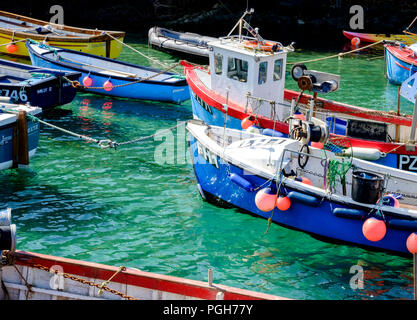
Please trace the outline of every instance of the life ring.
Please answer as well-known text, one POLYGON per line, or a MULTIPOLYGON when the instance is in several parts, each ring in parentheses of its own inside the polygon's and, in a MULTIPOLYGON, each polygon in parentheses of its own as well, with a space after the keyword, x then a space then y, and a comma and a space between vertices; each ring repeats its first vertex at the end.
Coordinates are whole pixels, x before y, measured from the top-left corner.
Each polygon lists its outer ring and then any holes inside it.
POLYGON ((251 41, 244 41, 243 46, 244 44, 244 47, 252 49, 256 49, 264 51, 273 51, 275 52, 279 50, 281 45, 276 42, 270 41, 264 41, 264 43, 263 45, 258 42, 259 41, 253 40, 251 41))

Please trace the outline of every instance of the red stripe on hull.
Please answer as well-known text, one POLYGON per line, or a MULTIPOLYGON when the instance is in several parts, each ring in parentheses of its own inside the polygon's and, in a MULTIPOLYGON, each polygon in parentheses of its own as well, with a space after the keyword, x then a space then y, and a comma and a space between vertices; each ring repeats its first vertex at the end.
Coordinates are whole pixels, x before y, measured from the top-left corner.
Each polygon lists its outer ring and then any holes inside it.
MULTIPOLYGON (((363 108, 364 107, 354 106, 321 98, 317 98, 322 108, 331 112, 339 112, 348 115, 352 115, 368 120, 372 120, 396 125, 411 126, 411 117, 406 117, 380 113, 375 113, 375 110, 363 108)), ((192 65, 183 63, 188 84, 194 93, 196 93, 201 99, 212 107, 224 113, 223 105, 226 101, 225 98, 219 95, 206 87, 197 76, 192 65)), ((352 145, 358 147, 375 148, 383 152, 388 153, 395 149, 392 153, 405 154, 417 154, 417 152, 407 151, 402 144, 359 139, 344 137, 348 138, 352 145)), ((288 124, 281 122, 275 122, 268 118, 259 116, 259 125, 264 128, 270 128, 288 134, 288 124)), ((245 109, 241 106, 229 101, 228 108, 228 115, 238 119, 243 119, 249 115, 249 113, 245 113, 245 109)), ((292 90, 284 89, 284 99, 290 102, 293 98, 297 99, 300 93, 292 90)), ((313 98, 311 95, 304 94, 300 99, 300 103, 308 104, 309 100, 313 98)), ((331 136, 338 137, 342 137, 338 135, 331 134, 331 136)))

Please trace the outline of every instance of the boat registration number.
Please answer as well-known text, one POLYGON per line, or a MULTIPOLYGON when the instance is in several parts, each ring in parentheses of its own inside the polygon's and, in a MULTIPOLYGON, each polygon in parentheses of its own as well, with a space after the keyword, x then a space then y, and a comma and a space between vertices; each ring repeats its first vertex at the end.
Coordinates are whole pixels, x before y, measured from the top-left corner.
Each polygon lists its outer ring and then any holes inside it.
POLYGON ((197 147, 197 151, 199 155, 205 159, 205 161, 219 169, 219 165, 217 160, 217 156, 213 153, 209 151, 206 147, 202 146, 198 141, 196 141, 197 147))
POLYGON ((403 170, 417 172, 417 155, 409 155, 399 154, 398 157, 397 165, 398 169, 403 170))
POLYGON ((16 101, 19 101, 26 102, 28 99, 27 95, 25 91, 12 90, 6 89, 0 89, 0 95, 2 96, 9 97, 16 101))

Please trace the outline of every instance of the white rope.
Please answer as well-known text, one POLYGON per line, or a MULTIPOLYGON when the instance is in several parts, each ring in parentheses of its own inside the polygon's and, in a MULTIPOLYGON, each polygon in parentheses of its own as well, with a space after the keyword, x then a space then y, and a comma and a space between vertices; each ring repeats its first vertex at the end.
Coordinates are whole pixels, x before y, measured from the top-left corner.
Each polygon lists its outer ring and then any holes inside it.
MULTIPOLYGON (((114 37, 106 32, 103 33, 107 35, 110 37, 128 48, 153 62, 157 63, 164 67, 167 67, 168 65, 152 58, 142 53, 136 49, 125 43, 114 37)), ((175 73, 180 74, 179 72, 174 71, 175 73)))

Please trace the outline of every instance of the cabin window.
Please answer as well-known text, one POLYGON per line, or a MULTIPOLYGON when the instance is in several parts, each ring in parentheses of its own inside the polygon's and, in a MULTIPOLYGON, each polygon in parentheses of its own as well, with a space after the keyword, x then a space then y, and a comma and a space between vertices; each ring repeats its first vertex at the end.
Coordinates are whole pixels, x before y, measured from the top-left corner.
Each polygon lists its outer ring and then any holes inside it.
POLYGON ((277 59, 279 60, 275 60, 274 64, 274 68, 273 79, 275 81, 280 80, 282 77, 282 69, 283 59, 277 59))
POLYGON ((221 75, 222 73, 222 67, 223 55, 219 53, 215 53, 214 58, 215 72, 216 74, 221 75))
POLYGON ((230 58, 229 56, 228 61, 228 65, 227 76, 232 79, 237 80, 241 82, 247 82, 248 61, 247 63, 247 61, 236 58, 230 58))
POLYGON ((267 62, 265 61, 266 62, 261 62, 259 65, 259 71, 258 80, 258 84, 260 84, 260 85, 266 82, 267 78, 267 62))

